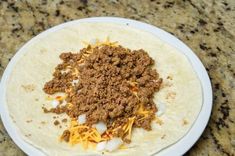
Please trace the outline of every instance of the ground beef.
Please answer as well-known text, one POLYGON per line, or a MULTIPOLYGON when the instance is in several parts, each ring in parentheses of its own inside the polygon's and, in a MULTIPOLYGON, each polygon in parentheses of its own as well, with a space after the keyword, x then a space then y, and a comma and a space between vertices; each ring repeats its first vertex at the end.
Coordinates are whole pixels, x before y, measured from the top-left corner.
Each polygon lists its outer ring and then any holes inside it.
POLYGON ((89 46, 81 50, 80 53, 61 53, 60 58, 64 61, 57 66, 53 75, 53 79, 45 84, 44 91, 49 94, 53 94, 57 92, 64 92, 68 94, 66 101, 71 105, 43 111, 47 112, 53 112, 58 114, 66 112, 71 118, 76 118, 82 114, 86 114, 88 124, 93 124, 102 121, 108 124, 108 125, 115 121, 119 121, 121 123, 130 117, 138 115, 134 123, 134 126, 143 128, 147 130, 151 130, 151 122, 154 118, 157 108, 153 101, 153 94, 159 90, 162 83, 162 80, 156 70, 152 68, 154 64, 154 60, 142 49, 132 51, 121 46, 103 46, 92 48, 89 46), (143 119, 143 116, 137 114, 141 103, 144 109, 149 111, 148 116, 143 119), (79 79, 79 83, 74 84, 71 81, 79 79))
POLYGON ((70 131, 69 130, 65 130, 62 135, 61 137, 64 141, 69 142, 70 135, 70 131))
POLYGON ((59 125, 61 123, 57 120, 55 120, 54 123, 55 126, 59 125))
POLYGON ((66 123, 67 121, 67 119, 65 118, 61 120, 63 121, 61 122, 66 123))

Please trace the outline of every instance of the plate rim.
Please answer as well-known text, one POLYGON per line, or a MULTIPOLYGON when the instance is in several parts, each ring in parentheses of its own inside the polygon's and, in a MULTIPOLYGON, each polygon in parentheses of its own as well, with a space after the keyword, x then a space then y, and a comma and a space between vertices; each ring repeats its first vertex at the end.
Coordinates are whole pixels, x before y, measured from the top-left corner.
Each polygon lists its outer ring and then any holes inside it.
POLYGON ((11 72, 15 64, 24 53, 24 48, 31 44, 35 40, 42 37, 47 35, 48 33, 52 33, 69 25, 77 24, 85 22, 106 22, 119 24, 124 25, 128 24, 130 26, 150 33, 167 43, 176 48, 187 57, 200 81, 203 97, 203 102, 201 110, 197 118, 192 126, 186 134, 179 140, 175 143, 165 148, 156 154, 160 156, 165 156, 173 153, 175 155, 182 155, 190 149, 197 141, 202 134, 209 120, 213 105, 212 100, 212 89, 210 80, 207 72, 205 68, 200 60, 194 52, 183 42, 175 36, 155 26, 142 22, 130 19, 118 17, 90 17, 71 21, 57 25, 46 30, 40 33, 32 38, 23 45, 16 53, 8 64, 2 76, 0 86, 0 111, 1 117, 3 124, 12 140, 16 143, 19 148, 29 155, 33 154, 39 156, 44 156, 45 154, 34 146, 30 144, 23 140, 18 133, 16 126, 15 127, 8 111, 7 105, 5 101, 6 87, 6 83, 11 72))

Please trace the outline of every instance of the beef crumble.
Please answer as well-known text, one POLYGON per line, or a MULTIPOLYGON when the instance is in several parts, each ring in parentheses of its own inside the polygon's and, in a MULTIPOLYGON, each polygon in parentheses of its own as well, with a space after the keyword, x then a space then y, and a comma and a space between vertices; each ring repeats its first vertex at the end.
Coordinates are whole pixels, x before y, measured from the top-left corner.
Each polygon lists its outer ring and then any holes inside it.
MULTIPOLYGON (((86 114, 87 124, 91 125, 100 121, 107 123, 108 129, 112 125, 116 125, 115 128, 126 122, 128 118, 135 116, 134 127, 141 127, 147 130, 151 130, 151 122, 155 117, 157 110, 153 100, 153 96, 155 92, 159 91, 162 81, 162 80, 156 70, 152 68, 154 61, 143 49, 130 51, 132 50, 119 46, 112 46, 104 45, 100 46, 83 48, 79 53, 62 53, 60 56, 63 62, 57 66, 53 75, 53 79, 45 84, 44 91, 48 94, 53 94, 59 92, 63 92, 67 94, 66 100, 67 104, 65 106, 61 106, 48 110, 44 108, 44 112, 52 112, 57 114, 66 113, 72 118, 76 118, 82 114, 86 114), (143 113, 147 111, 147 115, 143 113), (78 81, 77 84, 73 82, 78 81)), ((67 136, 67 131, 65 135, 67 136)))
POLYGON ((55 126, 59 125, 61 123, 57 120, 55 120, 54 123, 55 126))
POLYGON ((70 132, 69 130, 65 130, 63 133, 61 139, 62 137, 64 141, 69 142, 70 132))

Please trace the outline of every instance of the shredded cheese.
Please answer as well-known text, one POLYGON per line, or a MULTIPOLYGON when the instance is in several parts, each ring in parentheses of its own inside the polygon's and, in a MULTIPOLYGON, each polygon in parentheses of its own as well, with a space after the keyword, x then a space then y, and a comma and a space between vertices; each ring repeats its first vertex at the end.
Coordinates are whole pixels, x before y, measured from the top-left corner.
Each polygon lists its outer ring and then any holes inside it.
POLYGON ((70 133, 69 142, 72 146, 73 145, 80 143, 84 149, 87 149, 89 146, 90 145, 94 143, 94 142, 97 143, 104 140, 95 128, 90 127, 85 125, 79 125, 75 120, 74 118, 71 122, 71 124, 69 130, 70 133))
POLYGON ((127 131, 127 139, 131 140, 129 139, 131 139, 131 134, 133 125, 135 118, 136 117, 131 117, 133 118, 129 118, 128 125, 125 131, 126 133, 127 131))
POLYGON ((104 42, 102 42, 98 39, 95 40, 97 41, 93 44, 89 43, 85 41, 82 41, 83 44, 87 46, 91 46, 91 48, 95 48, 95 47, 108 45, 109 46, 117 46, 118 42, 117 41, 115 42, 111 42, 108 36, 104 42))
POLYGON ((137 114, 140 114, 145 116, 146 118, 150 112, 146 110, 145 111, 142 103, 141 102, 139 109, 138 108, 137 114))
MULTIPOLYGON (((122 128, 123 132, 124 130, 124 135, 127 139, 131 139, 131 134, 134 122, 136 117, 130 117, 127 123, 121 126, 119 126, 111 130, 105 130, 107 131, 103 134, 105 135, 100 135, 96 128, 90 127, 84 124, 80 125, 78 123, 76 120, 76 119, 71 120, 71 123, 69 129, 68 129, 70 133, 69 139, 69 143, 72 145, 78 144, 80 143, 84 149, 86 149, 90 147, 90 146, 94 148, 94 143, 95 145, 100 142, 105 141, 111 140, 114 136, 114 134, 118 129, 122 128)), ((123 148, 123 146, 120 147, 123 148)))
MULTIPOLYGON (((109 129, 105 131, 103 135, 102 135, 98 132, 96 128, 87 126, 88 125, 83 124, 79 125, 77 121, 74 118, 71 122, 69 129, 70 134, 69 141, 70 144, 73 145, 80 143, 84 149, 91 147, 89 146, 94 147, 94 143, 95 145, 100 142, 105 141, 111 140, 114 136, 115 133, 120 129, 122 129, 123 133, 123 136, 121 137, 131 140, 131 136, 133 125, 135 121, 136 117, 129 117, 127 123, 124 124, 117 127, 116 128, 114 122, 111 127, 115 127, 114 129, 109 129)), ((137 112, 137 114, 145 115, 144 116, 141 120, 147 117, 150 112, 151 111, 144 110, 144 108, 143 104, 140 104, 140 106, 137 112)), ((155 120, 159 121, 160 120, 155 119, 155 120)))
POLYGON ((79 72, 77 68, 74 68, 74 73, 73 71, 72 75, 78 76, 79 72))

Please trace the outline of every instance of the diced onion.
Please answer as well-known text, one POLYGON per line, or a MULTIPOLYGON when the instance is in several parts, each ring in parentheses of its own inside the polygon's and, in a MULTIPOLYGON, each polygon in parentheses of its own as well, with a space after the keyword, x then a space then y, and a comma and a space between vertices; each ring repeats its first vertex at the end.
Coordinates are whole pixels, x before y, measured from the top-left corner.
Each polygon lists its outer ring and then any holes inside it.
POLYGON ((157 104, 158 111, 156 113, 157 116, 161 116, 165 113, 166 109, 166 107, 165 103, 158 101, 157 104))
POLYGON ((113 138, 107 142, 105 149, 110 152, 118 149, 123 143, 122 139, 120 138, 113 138))
POLYGON ((59 101, 57 100, 52 100, 52 104, 51 102, 53 108, 55 108, 59 105, 59 101))
POLYGON ((107 129, 107 127, 105 123, 100 121, 98 123, 94 125, 94 126, 100 134, 103 134, 107 129))
POLYGON ((71 82, 73 87, 74 86, 75 86, 78 82, 80 80, 74 80, 71 82))
POLYGON ((70 70, 71 69, 64 69, 66 70, 62 70, 61 73, 62 74, 68 73, 70 70))
POLYGON ((100 142, 96 145, 96 149, 97 151, 101 151, 105 150, 105 149, 107 143, 107 141, 102 141, 104 142, 100 142))
POLYGON ((86 123, 86 116, 87 115, 83 114, 78 116, 78 120, 77 120, 79 124, 82 124, 86 123))

